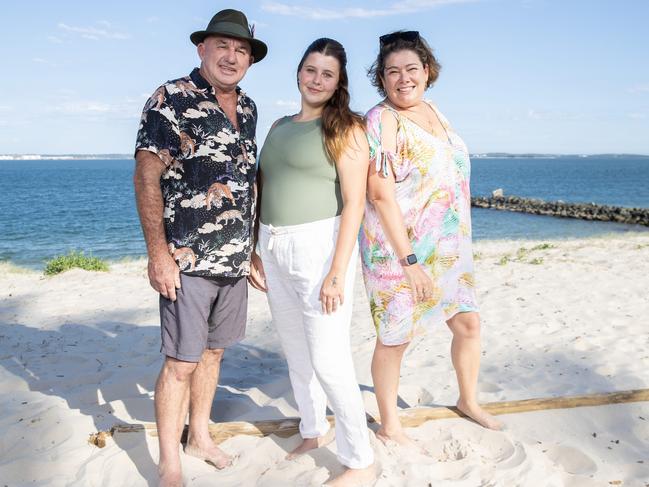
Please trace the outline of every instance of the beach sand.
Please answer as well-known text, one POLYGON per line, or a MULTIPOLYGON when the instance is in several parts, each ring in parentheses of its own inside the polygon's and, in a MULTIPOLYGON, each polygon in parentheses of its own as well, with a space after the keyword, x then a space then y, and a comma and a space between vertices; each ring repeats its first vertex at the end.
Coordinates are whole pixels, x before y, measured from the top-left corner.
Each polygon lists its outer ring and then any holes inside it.
MULTIPOLYGON (((88 443, 88 435, 120 423, 153 422, 153 387, 161 364, 157 296, 148 285, 144 260, 114 264, 108 274, 73 270, 51 278, 0 263, 0 486, 154 486, 158 453, 157 438, 142 433, 117 433, 102 449, 88 443)), ((477 279, 483 324, 483 356, 480 380, 480 402, 486 402, 587 394, 649 387, 649 236, 643 233, 591 239, 543 242, 488 241, 475 243, 477 279)), ((380 473, 376 486, 391 486, 649 486, 649 402, 502 415, 506 431, 488 431, 465 419, 435 420, 408 431, 430 454, 415 454, 384 446, 371 434, 380 473)), ((293 417, 297 414, 282 354, 263 294, 251 290, 247 339, 227 351, 211 418, 216 422, 293 417)), ((335 443, 290 462, 282 459, 300 438, 235 436, 222 444, 223 449, 238 456, 235 466, 220 472, 196 459, 183 456, 185 483, 190 486, 317 486, 342 470, 335 457, 335 443)), ((411 345, 403 363, 399 407, 453 405, 458 388, 450 360, 450 331, 441 323, 411 345)), ((360 274, 356 283, 352 344, 358 378, 369 414, 377 414, 369 368, 375 337, 360 274)))

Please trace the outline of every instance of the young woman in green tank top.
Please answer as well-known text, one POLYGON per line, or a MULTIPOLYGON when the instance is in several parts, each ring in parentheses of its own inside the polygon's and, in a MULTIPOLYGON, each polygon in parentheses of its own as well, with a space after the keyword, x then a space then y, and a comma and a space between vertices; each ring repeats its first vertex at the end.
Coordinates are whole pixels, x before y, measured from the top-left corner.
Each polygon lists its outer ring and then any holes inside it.
POLYGON ((341 43, 322 37, 308 47, 298 66, 297 77, 302 107, 298 114, 281 118, 271 128, 260 154, 258 177, 258 250, 252 256, 250 283, 267 294, 271 313, 287 360, 292 387, 301 418, 300 431, 303 440, 286 458, 292 458, 328 443, 331 436, 325 410, 328 401, 336 417, 336 441, 338 460, 348 468, 326 485, 362 485, 375 479, 373 450, 370 446, 363 401, 355 376, 349 336, 355 271, 358 252, 357 237, 364 210, 369 157, 369 150, 362 117, 350 110, 345 52, 341 43))

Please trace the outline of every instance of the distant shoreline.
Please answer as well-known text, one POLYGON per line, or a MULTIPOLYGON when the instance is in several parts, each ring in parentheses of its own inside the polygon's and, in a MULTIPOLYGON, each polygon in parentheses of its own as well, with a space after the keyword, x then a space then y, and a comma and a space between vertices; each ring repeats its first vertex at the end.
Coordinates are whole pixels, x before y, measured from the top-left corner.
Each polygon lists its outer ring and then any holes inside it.
POLYGON ((583 154, 558 154, 516 153, 475 153, 469 155, 473 159, 501 159, 505 158, 526 159, 547 159, 570 158, 626 158, 649 159, 649 155, 639 154, 613 153, 583 154))
MULTIPOLYGON (((501 159, 505 158, 520 159, 549 159, 572 158, 626 158, 649 159, 649 155, 639 154, 610 153, 592 154, 552 154, 530 153, 520 153, 493 152, 489 153, 476 153, 469 155, 473 159, 501 159)), ((0 154, 0 161, 13 161, 17 160, 30 161, 53 160, 103 160, 110 159, 123 160, 133 159, 133 154, 0 154)))
POLYGON ((34 161, 45 160, 99 160, 114 159, 118 160, 129 159, 134 159, 133 154, 62 154, 58 155, 48 154, 0 154, 0 161, 9 160, 9 161, 16 160, 34 161))

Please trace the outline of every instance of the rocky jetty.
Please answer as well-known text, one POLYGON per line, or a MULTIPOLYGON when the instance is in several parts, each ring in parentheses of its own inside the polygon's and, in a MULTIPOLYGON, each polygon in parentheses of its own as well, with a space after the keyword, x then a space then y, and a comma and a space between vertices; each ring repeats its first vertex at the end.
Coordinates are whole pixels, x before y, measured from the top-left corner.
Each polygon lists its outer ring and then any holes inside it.
POLYGON ((546 201, 539 199, 533 199, 514 196, 504 196, 501 190, 495 190, 492 197, 471 197, 472 206, 476 207, 529 213, 533 214, 582 219, 586 220, 605 221, 649 226, 649 208, 633 208, 602 205, 591 203, 570 203, 562 201, 546 201))

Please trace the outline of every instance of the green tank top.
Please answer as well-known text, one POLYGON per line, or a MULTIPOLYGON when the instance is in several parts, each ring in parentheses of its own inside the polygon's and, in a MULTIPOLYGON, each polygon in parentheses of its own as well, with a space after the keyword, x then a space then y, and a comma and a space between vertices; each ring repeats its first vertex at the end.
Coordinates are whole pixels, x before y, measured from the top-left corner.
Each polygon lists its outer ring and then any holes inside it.
POLYGON ((260 219, 262 223, 276 226, 295 225, 329 218, 340 215, 343 206, 339 180, 335 166, 327 158, 322 137, 320 119, 304 122, 293 121, 291 117, 283 117, 269 133, 260 153, 259 164, 262 180, 260 219))

